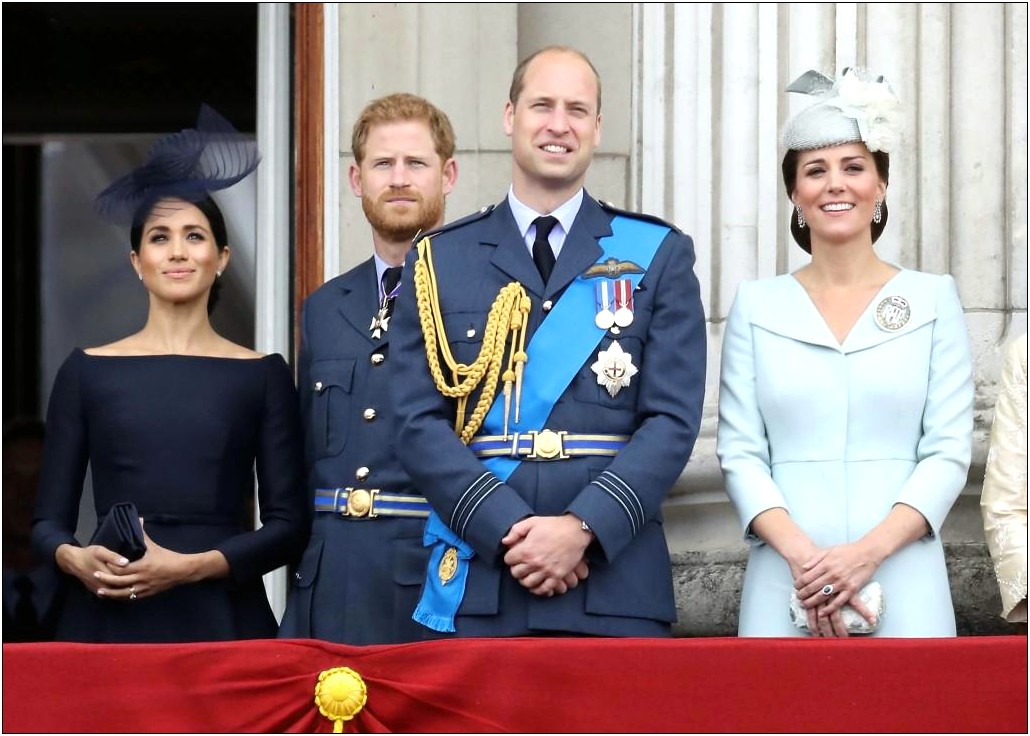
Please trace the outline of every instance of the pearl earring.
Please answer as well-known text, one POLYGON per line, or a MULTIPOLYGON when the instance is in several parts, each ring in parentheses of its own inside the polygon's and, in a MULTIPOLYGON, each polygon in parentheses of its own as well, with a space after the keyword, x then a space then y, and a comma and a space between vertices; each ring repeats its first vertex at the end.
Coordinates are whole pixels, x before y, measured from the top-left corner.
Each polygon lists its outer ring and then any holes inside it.
POLYGON ((138 272, 138 277, 141 282, 143 280, 143 276, 141 272, 138 272))
POLYGON ((216 276, 219 277, 221 277, 223 272, 221 270, 217 270, 216 272, 216 276))

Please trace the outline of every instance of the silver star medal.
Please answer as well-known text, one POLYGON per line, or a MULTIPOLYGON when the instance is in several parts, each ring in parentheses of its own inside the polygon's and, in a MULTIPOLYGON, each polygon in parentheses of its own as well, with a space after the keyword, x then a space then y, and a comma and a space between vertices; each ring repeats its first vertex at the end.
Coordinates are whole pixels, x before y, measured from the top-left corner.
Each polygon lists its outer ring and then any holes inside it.
POLYGON ((885 298, 877 305, 875 312, 875 319, 878 326, 884 331, 893 332, 899 330, 910 320, 911 310, 909 303, 901 296, 893 295, 885 298))
POLYGON ((607 349, 598 352, 597 361, 591 366, 591 370, 597 375, 597 383, 605 388, 613 399, 621 389, 630 385, 631 378, 638 373, 638 369, 633 364, 631 355, 623 351, 617 341, 613 341, 607 349))

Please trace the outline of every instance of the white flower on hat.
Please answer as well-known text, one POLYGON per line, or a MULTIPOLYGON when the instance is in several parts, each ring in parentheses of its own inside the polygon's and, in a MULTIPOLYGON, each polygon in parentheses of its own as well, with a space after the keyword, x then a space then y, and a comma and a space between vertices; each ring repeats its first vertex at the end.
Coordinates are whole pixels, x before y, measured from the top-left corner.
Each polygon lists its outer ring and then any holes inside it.
POLYGON ((853 69, 847 69, 835 86, 836 95, 827 99, 827 103, 836 107, 843 113, 857 122, 862 140, 871 152, 882 151, 888 154, 895 143, 896 113, 900 105, 899 101, 882 77, 874 81, 867 81, 862 74, 853 69))

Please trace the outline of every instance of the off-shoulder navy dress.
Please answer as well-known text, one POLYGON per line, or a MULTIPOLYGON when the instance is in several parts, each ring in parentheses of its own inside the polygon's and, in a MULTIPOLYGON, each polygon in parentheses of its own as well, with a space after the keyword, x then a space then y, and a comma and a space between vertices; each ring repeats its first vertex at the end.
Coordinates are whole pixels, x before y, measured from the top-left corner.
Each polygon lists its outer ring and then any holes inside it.
POLYGON ((44 460, 32 533, 34 547, 41 559, 52 560, 59 544, 76 543, 74 536, 87 463, 92 469, 94 503, 99 520, 115 502, 134 501, 153 542, 183 554, 217 549, 223 553, 231 570, 227 578, 183 585, 133 601, 101 599, 90 593, 77 579, 67 578, 69 597, 58 626, 58 640, 92 642, 175 642, 275 637, 277 628, 260 576, 297 558, 304 547, 309 523, 303 477, 302 440, 295 388, 290 370, 279 354, 253 360, 171 355, 149 356, 92 356, 76 348, 57 374, 48 407, 44 460), (255 470, 261 526, 252 530, 255 470))

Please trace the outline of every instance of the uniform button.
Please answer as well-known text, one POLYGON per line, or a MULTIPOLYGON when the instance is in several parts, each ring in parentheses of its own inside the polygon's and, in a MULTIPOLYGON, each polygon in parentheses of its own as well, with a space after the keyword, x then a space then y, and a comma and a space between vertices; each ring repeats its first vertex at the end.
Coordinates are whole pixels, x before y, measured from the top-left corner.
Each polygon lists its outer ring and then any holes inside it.
POLYGON ((371 363, 374 365, 378 365, 382 364, 385 360, 385 355, 381 353, 374 353, 371 357, 371 363))
POLYGON ((542 309, 544 312, 548 312, 553 308, 553 303, 551 300, 547 300, 542 303, 542 309))
POLYGON ((371 422, 376 418, 377 414, 376 410, 373 408, 366 408, 363 413, 364 420, 371 422))
POLYGON ((314 389, 319 392, 321 392, 323 387, 323 383, 320 381, 316 381, 314 385, 314 389))
POLYGON ((363 481, 367 479, 370 473, 370 469, 367 467, 359 467, 356 472, 356 480, 363 481))

